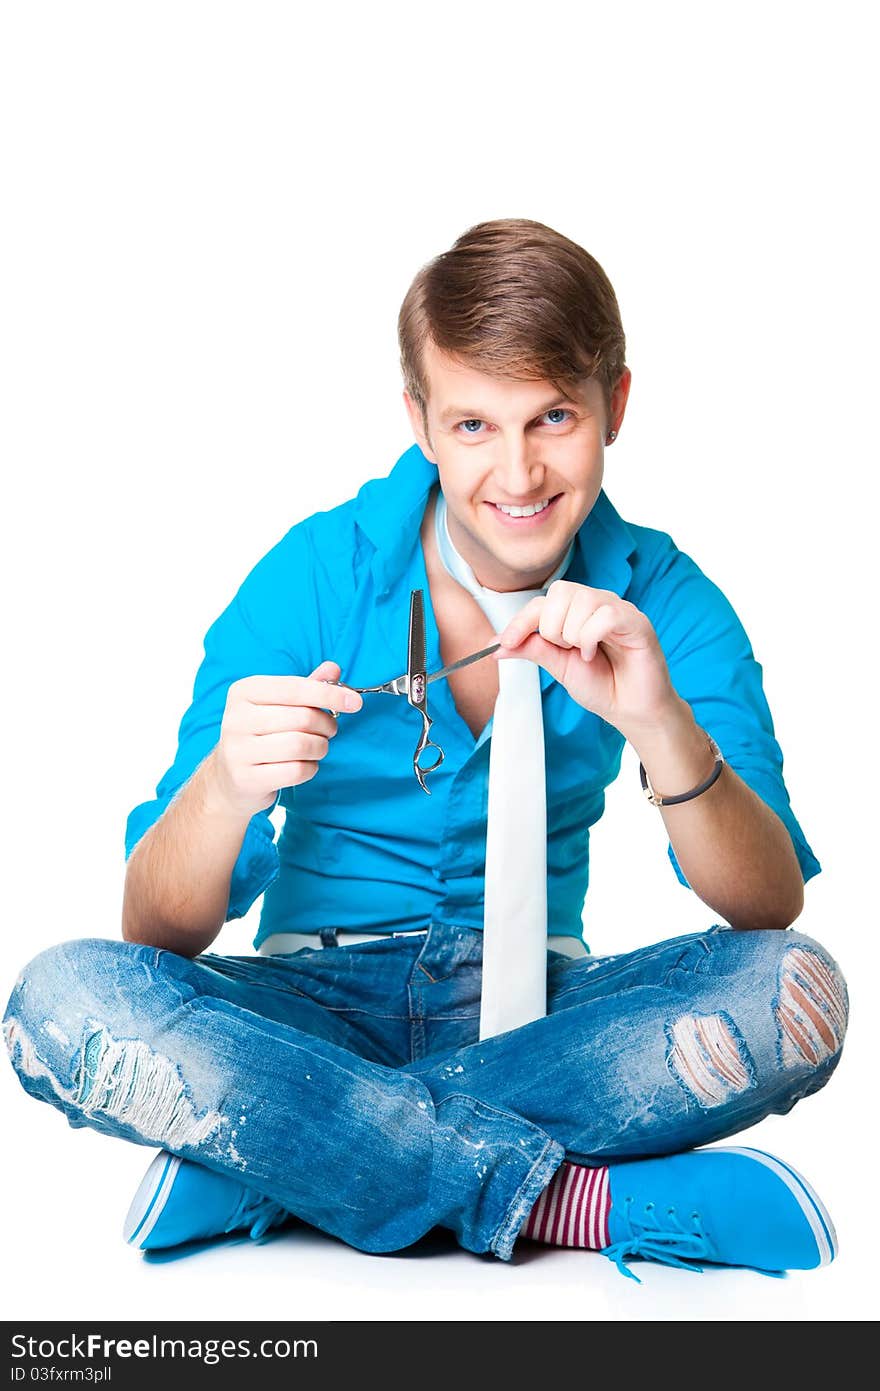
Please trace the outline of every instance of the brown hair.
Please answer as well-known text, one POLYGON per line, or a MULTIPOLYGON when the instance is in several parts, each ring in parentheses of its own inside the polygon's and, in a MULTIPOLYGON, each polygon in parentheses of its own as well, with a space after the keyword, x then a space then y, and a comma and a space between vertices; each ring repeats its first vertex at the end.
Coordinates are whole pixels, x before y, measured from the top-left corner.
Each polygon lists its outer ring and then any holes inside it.
POLYGON ((451 247, 420 268, 403 301, 398 319, 401 370, 407 391, 420 408, 427 435, 427 385, 423 349, 429 339, 437 349, 488 375, 528 380, 548 380, 562 392, 586 378, 599 378, 609 415, 611 394, 625 367, 625 338, 614 288, 599 263, 580 246, 544 224, 528 219, 509 218, 483 222, 470 227, 451 247))

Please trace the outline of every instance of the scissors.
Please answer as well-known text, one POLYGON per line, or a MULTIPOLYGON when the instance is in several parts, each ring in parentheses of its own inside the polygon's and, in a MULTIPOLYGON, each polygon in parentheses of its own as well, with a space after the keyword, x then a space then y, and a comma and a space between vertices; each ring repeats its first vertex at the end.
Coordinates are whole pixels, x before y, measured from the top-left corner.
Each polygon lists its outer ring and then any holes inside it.
POLYGON ((341 682, 326 682, 344 686, 359 693, 383 693, 406 696, 409 703, 422 714, 423 728, 413 759, 414 772, 422 789, 430 796, 430 791, 425 782, 425 774, 435 771, 444 759, 443 750, 429 738, 432 721, 427 708, 427 685, 431 682, 446 677, 452 672, 487 656, 501 647, 499 642, 460 659, 430 674, 426 673, 426 638, 423 590, 411 590, 408 641, 407 673, 381 684, 368 687, 353 687, 341 682), (420 757, 427 748, 436 750, 438 756, 434 762, 425 768, 420 763, 420 757))

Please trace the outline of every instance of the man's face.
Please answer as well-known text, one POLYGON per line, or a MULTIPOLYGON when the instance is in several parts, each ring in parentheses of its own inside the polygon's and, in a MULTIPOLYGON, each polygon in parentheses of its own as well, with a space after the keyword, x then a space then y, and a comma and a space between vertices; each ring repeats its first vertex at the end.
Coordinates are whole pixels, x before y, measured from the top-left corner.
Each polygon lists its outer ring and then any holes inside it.
POLYGON ((612 396, 610 420, 599 382, 585 379, 572 397, 563 397, 550 383, 496 378, 475 370, 442 353, 429 343, 424 354, 428 384, 428 430, 425 434, 420 410, 405 391, 404 399, 420 449, 438 468, 440 484, 447 502, 450 538, 481 584, 498 592, 540 587, 561 562, 572 538, 594 505, 603 482, 605 434, 612 428, 620 430, 631 378, 627 368, 612 396), (504 513, 498 505, 528 508, 536 503, 544 505, 536 515, 516 517, 504 513))

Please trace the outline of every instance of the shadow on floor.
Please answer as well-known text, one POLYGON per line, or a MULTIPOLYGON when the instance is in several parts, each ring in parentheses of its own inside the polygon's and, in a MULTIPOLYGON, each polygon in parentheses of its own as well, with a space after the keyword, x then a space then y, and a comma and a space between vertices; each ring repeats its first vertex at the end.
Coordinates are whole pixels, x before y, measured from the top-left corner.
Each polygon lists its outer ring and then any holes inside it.
MULTIPOLYGON (((141 1254, 147 1264, 165 1264, 192 1257, 204 1252, 248 1243, 261 1246, 281 1240, 295 1241, 300 1236, 333 1242, 341 1247, 347 1245, 338 1238, 295 1218, 281 1227, 271 1230, 255 1241, 245 1232, 237 1232, 186 1243, 162 1250, 146 1251, 141 1254)), ((435 1227, 415 1244, 399 1251, 384 1253, 356 1252, 372 1259, 399 1260, 432 1258, 454 1252, 470 1255, 474 1259, 496 1261, 494 1256, 462 1251, 452 1232, 435 1227)))

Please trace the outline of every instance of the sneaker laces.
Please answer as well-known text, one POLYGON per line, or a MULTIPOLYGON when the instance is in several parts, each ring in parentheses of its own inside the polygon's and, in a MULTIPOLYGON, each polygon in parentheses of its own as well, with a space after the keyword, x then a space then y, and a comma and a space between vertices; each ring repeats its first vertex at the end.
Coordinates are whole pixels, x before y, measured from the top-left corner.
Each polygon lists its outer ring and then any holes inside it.
POLYGON ((229 1232, 248 1227, 251 1239, 256 1240, 263 1236, 269 1228, 283 1221, 289 1214, 285 1208, 273 1200, 252 1189, 244 1188, 240 1201, 224 1230, 229 1232))
MULTIPOLYGON (((639 1221, 632 1214, 633 1198, 627 1197, 624 1201, 621 1219, 629 1229, 628 1236, 602 1249, 600 1253, 614 1262, 621 1274, 641 1284, 639 1277, 623 1263, 626 1255, 638 1256, 698 1273, 703 1273, 701 1266, 694 1264, 696 1259, 711 1260, 712 1255, 707 1236, 701 1229, 699 1213, 692 1213, 693 1228, 685 1228, 672 1207, 666 1210, 667 1226, 662 1226, 656 1221, 639 1221)), ((645 1212, 653 1212, 654 1203, 645 1205, 645 1212)))

